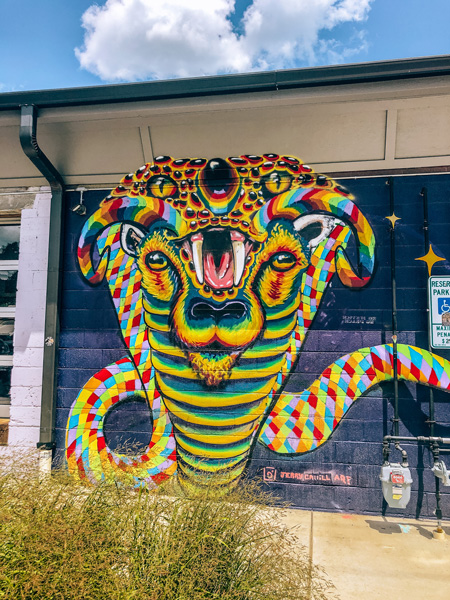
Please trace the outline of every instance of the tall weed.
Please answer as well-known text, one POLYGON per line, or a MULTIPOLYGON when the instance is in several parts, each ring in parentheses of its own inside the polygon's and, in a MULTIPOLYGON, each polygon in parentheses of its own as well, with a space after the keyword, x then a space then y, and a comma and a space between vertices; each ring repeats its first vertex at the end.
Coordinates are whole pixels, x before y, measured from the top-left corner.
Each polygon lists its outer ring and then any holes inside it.
POLYGON ((226 497, 219 496, 213 486, 190 498, 173 495, 173 489, 155 493, 110 484, 89 488, 73 482, 63 470, 53 473, 51 477, 41 480, 32 467, 17 464, 12 468, 0 469, 0 599, 17 600, 306 600, 331 598, 331 586, 320 571, 310 566, 308 554, 295 537, 279 520, 279 510, 270 507, 270 498, 258 491, 255 485, 243 485, 226 497))

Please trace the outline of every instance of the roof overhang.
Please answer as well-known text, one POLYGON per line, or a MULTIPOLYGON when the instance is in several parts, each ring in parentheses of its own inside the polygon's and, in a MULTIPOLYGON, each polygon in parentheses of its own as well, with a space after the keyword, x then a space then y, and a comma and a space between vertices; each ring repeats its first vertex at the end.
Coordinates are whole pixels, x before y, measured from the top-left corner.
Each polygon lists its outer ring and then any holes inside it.
POLYGON ((33 104, 41 108, 63 107, 186 98, 232 94, 240 94, 325 86, 341 86, 351 84, 443 76, 450 75, 450 55, 440 56, 309 68, 216 76, 209 76, 183 79, 62 89, 4 93, 0 95, 0 110, 14 110, 25 104, 33 104))

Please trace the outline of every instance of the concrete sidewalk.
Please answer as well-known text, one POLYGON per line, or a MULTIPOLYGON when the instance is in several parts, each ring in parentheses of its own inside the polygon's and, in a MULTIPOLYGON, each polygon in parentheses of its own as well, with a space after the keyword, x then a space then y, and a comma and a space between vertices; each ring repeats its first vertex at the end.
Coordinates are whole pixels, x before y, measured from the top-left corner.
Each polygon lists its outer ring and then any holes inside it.
POLYGON ((313 563, 323 567, 335 586, 340 600, 379 600, 387 598, 398 600, 423 600, 431 597, 435 600, 450 600, 450 522, 442 523, 446 534, 444 541, 434 539, 432 533, 436 526, 436 521, 419 521, 408 519, 293 510, 287 510, 282 520, 294 528, 300 540, 309 550, 313 563))

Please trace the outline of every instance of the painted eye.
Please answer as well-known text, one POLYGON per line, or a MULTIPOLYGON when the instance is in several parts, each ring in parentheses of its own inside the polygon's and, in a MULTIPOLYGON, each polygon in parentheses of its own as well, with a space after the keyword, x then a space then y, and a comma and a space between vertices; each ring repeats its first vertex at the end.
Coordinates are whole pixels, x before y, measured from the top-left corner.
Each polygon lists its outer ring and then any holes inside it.
POLYGON ((160 252, 151 252, 146 256, 145 261, 146 265, 152 270, 157 271, 161 271, 167 268, 169 264, 169 262, 165 255, 160 252))
POLYGON ((150 179, 147 183, 147 190, 150 195, 154 197, 160 198, 164 198, 173 197, 177 195, 178 189, 176 182, 169 177, 163 176, 155 176, 150 179))
POLYGON ((280 194, 290 189, 292 180, 292 176, 287 173, 281 172, 272 172, 268 178, 265 178, 264 183, 266 188, 268 192, 274 195, 280 194))
POLYGON ((278 271, 285 271, 289 270, 295 266, 297 262, 297 259, 294 254, 288 252, 284 253, 278 253, 271 257, 270 261, 272 268, 278 271))

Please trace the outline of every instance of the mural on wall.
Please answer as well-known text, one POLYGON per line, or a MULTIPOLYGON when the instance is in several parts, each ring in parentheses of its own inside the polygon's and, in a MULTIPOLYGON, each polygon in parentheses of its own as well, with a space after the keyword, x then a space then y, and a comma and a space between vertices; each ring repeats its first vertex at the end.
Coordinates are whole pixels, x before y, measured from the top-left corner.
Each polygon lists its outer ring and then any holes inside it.
MULTIPOLYGON (((209 159, 174 159, 164 156, 124 177, 84 225, 78 244, 78 260, 83 276, 94 286, 106 279, 129 355, 103 368, 86 383, 71 408, 67 424, 66 455, 71 473, 90 482, 128 478, 133 484, 155 486, 177 473, 178 482, 188 491, 211 481, 227 489, 239 481, 256 440, 279 454, 305 453, 317 448, 328 439, 353 403, 371 387, 394 378, 393 348, 387 344, 357 350, 332 363, 308 389, 296 395, 283 391, 332 275, 336 274, 349 289, 368 285, 374 272, 375 241, 372 229, 346 189, 324 175, 317 174, 295 157, 268 155, 209 159), (152 434, 146 452, 135 457, 109 449, 103 428, 109 410, 117 403, 140 397, 147 401, 152 420, 152 434), (349 241, 355 239, 355 260, 351 261, 349 241)), ((425 350, 398 344, 397 370, 399 378, 450 390, 450 362, 425 350)))

